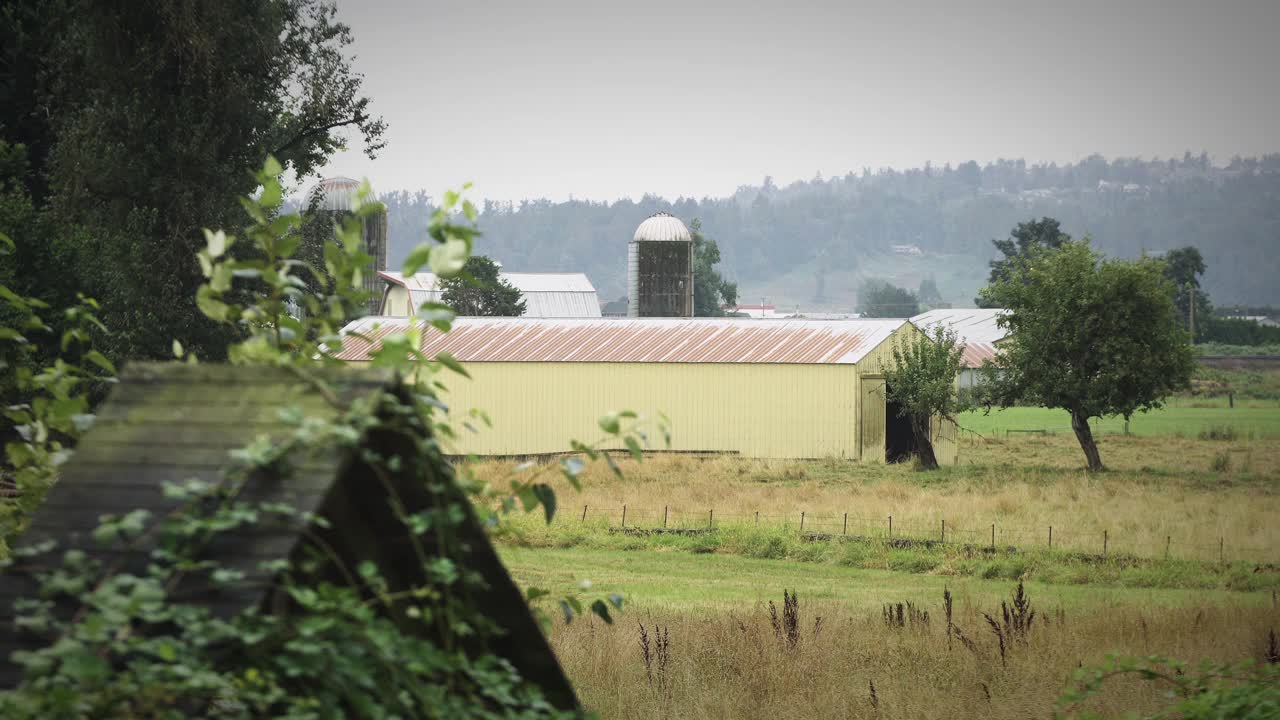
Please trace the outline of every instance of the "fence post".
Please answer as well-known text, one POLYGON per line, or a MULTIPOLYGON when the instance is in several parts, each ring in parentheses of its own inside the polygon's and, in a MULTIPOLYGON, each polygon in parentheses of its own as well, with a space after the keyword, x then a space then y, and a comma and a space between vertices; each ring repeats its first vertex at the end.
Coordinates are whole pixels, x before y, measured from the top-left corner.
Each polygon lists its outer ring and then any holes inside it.
POLYGON ((755 511, 755 524, 757 528, 759 525, 759 511, 755 511))
POLYGON ((1220 548, 1219 559, 1220 563, 1224 563, 1224 538, 1220 536, 1220 548))
POLYGON ((668 524, 668 506, 664 505, 664 509, 663 528, 667 528, 668 524))
POLYGON ((991 526, 991 547, 994 552, 996 547, 995 538, 995 529, 996 527, 994 523, 991 526))
POLYGON ((941 543, 945 544, 945 517, 941 521, 941 543))
POLYGON ((709 522, 708 529, 713 529, 713 523, 714 509, 709 509, 709 522))
POLYGON ((1105 558, 1108 553, 1108 531, 1104 528, 1104 538, 1103 557, 1105 558))
POLYGON ((626 519, 627 506, 628 505, 624 504, 622 510, 622 518, 621 525, 624 529, 626 527, 625 523, 626 519))
POLYGON ((585 522, 585 520, 587 513, 588 505, 584 504, 583 512, 582 513, 581 522, 585 522))
POLYGON ((843 524, 842 535, 847 535, 847 531, 848 513, 846 512, 843 517, 843 524))
POLYGON ((890 514, 888 517, 888 536, 891 540, 893 536, 892 517, 890 514))
POLYGON ((1053 540, 1053 530, 1052 526, 1049 526, 1048 531, 1048 548, 1052 550, 1053 544, 1052 546, 1053 540))
POLYGON ((805 511, 802 511, 800 521, 800 532, 803 533, 804 527, 805 515, 805 511))
POLYGON ((1168 561, 1170 556, 1170 550, 1171 536, 1167 536, 1166 541, 1165 560, 1168 561))

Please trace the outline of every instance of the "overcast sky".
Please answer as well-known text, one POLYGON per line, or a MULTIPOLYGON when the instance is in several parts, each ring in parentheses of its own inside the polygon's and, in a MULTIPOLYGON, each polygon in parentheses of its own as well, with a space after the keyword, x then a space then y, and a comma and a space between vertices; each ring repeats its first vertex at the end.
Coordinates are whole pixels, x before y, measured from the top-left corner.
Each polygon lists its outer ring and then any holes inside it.
POLYGON ((478 196, 505 200, 529 197, 612 199, 652 193, 668 197, 721 195, 771 174, 779 184, 852 170, 1022 157, 1030 161, 1075 161, 1087 155, 1162 157, 1206 150, 1215 159, 1280 151, 1280 0, 1229 2, 1225 0, 919 1, 750 2, 493 0, 483 1, 339 0, 339 16, 354 28, 356 68, 364 73, 374 109, 389 122, 388 147, 371 162, 355 146, 334 160, 325 173, 370 178, 376 188, 441 190, 474 180, 478 196))

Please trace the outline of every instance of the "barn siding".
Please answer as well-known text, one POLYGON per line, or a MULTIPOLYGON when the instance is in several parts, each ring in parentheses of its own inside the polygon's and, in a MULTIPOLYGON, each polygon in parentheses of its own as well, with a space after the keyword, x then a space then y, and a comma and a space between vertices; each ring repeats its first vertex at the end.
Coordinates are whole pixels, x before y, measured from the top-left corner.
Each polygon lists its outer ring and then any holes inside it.
MULTIPOLYGON (((455 452, 488 455, 544 454, 567 451, 570 439, 593 441, 602 435, 596 423, 605 412, 630 409, 654 418, 664 412, 671 422, 672 450, 730 452, 748 456, 789 458, 858 457, 857 365, 823 365, 723 363, 570 363, 470 362, 465 365, 473 380, 452 376, 444 379, 450 390, 444 395, 455 418, 462 418, 473 408, 484 409, 495 425, 472 435, 463 430, 455 452)), ((663 449, 661 437, 654 432, 653 448, 663 449)))

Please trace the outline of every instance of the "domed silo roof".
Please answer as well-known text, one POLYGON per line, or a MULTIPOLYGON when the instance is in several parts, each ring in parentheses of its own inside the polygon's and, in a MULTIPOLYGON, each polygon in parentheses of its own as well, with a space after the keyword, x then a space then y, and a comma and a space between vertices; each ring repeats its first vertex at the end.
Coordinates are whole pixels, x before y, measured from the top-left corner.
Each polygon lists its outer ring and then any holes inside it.
MULTIPOLYGON (((307 194, 308 204, 315 198, 319 197, 318 209, 327 211, 344 212, 349 212, 353 210, 360 185, 360 181, 345 177, 331 177, 320 180, 307 194)), ((376 194, 372 194, 366 199, 372 201, 377 199, 376 194)))
POLYGON ((638 227, 633 238, 633 242, 647 242, 651 241, 668 242, 691 242, 692 238, 689 230, 681 220, 665 212, 658 212, 645 220, 638 227))

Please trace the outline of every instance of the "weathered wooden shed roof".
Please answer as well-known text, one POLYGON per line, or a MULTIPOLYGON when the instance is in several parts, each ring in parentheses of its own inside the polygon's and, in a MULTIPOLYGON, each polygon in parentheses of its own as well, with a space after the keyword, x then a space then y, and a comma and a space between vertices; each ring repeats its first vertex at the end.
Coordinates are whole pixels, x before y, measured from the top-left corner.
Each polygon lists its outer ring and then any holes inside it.
MULTIPOLYGON (((306 378, 279 368, 131 363, 17 544, 27 548, 52 539, 60 552, 78 548, 105 565, 135 572, 145 568, 151 548, 146 541, 127 549, 103 546, 91 538, 100 517, 144 508, 158 519, 178 507, 181 501, 167 498, 161 490, 164 483, 180 484, 191 478, 215 483, 223 477, 233 453, 261 436, 282 439, 297 427, 286 420, 284 411, 294 407, 309 418, 334 419, 338 412, 306 378)), ((373 560, 392 582, 427 584, 421 564, 403 541, 403 525, 393 516, 384 486, 356 454, 341 454, 335 449, 298 459, 291 473, 248 483, 240 499, 257 502, 281 502, 328 520, 327 525, 305 528, 307 537, 332 545, 334 551, 350 567, 373 560)), ((576 698, 518 589, 512 582, 455 483, 446 482, 452 500, 459 500, 469 517, 460 527, 464 556, 456 559, 480 573, 488 589, 476 595, 471 604, 506 632, 489 643, 490 651, 509 660, 526 679, 540 686, 550 702, 560 707, 576 707, 576 698)), ((245 572, 245 581, 232 588, 193 585, 183 593, 222 617, 265 603, 265 588, 270 586, 263 560, 298 559, 313 540, 304 539, 303 528, 286 524, 258 524, 222 536, 207 550, 224 567, 245 572)), ((20 669, 9 662, 10 653, 29 645, 14 623, 13 601, 33 596, 38 588, 31 573, 39 560, 17 564, 0 576, 0 688, 11 687, 20 680, 20 669)), ((332 367, 316 374, 340 400, 384 391, 402 391, 385 372, 332 367)), ((412 514, 439 502, 419 478, 407 475, 390 479, 406 513, 412 514)), ((452 480, 448 466, 441 466, 442 479, 452 480)), ((364 438, 364 448, 379 443, 377 438, 364 438)))

